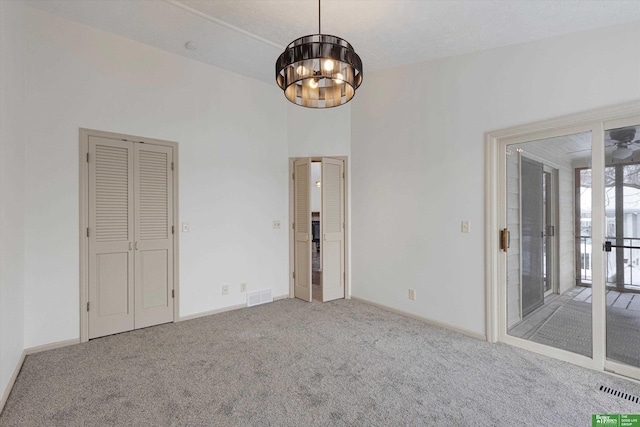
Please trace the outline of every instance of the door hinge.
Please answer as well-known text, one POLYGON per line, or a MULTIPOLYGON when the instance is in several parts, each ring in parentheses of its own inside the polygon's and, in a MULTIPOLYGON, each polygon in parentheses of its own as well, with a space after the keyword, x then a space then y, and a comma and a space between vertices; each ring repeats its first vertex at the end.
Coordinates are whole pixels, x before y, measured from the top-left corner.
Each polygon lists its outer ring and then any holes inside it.
POLYGON ((87 307, 86 305, 87 309, 86 307, 87 313, 90 309, 90 302, 87 302, 87 307))
POLYGON ((296 277, 296 274, 294 270, 293 275, 293 279, 297 278, 296 277))
POLYGON ((346 272, 343 272, 343 281, 346 282, 346 272))
POLYGON ((345 175, 344 171, 342 175, 343 179, 345 179, 345 175))
POLYGON ((176 290, 172 289, 172 298, 175 298, 175 291, 176 290))
POLYGON ((89 158, 90 160, 90 155, 87 151, 86 158, 87 163, 91 162, 90 161, 89 158))
POLYGON ((175 226, 172 225, 172 234, 175 234, 175 226))
POLYGON ((89 227, 87 227, 86 232, 87 237, 90 237, 90 234, 89 227))
POLYGON ((292 229, 296 230, 295 229, 295 223, 296 222, 292 223, 292 229))
POLYGON ((174 168, 174 162, 171 162, 171 169, 173 172, 174 168))

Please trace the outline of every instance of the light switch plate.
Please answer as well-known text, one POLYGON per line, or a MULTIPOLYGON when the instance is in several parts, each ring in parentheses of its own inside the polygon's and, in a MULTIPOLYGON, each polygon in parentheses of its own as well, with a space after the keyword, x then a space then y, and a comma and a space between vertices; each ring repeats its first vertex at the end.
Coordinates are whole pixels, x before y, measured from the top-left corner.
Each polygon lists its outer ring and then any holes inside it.
POLYGON ((182 222, 182 232, 185 233, 190 231, 190 226, 189 222, 182 222))
POLYGON ((470 233, 470 221, 468 220, 463 220, 461 224, 461 232, 464 233, 470 233))

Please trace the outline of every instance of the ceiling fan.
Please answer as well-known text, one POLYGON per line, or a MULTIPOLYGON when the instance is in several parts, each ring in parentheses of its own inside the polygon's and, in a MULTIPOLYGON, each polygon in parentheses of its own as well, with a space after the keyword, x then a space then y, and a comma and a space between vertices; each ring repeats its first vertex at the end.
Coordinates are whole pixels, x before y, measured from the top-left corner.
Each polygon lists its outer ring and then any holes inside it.
POLYGON ((628 128, 623 128, 612 130, 609 133, 610 139, 606 142, 614 142, 616 149, 612 153, 613 158, 617 160, 621 160, 629 158, 633 154, 633 150, 628 146, 632 144, 640 143, 640 140, 633 140, 635 137, 636 131, 635 127, 630 127, 628 128))
MULTIPOLYGON (((609 137, 606 142, 605 148, 614 147, 617 147, 611 152, 613 159, 620 160, 626 159, 632 156, 634 150, 629 145, 640 143, 640 140, 634 140, 636 132, 636 127, 628 127, 626 128, 622 128, 609 131, 609 137)), ((590 149, 586 149, 568 152, 567 154, 570 154, 592 150, 590 149)))

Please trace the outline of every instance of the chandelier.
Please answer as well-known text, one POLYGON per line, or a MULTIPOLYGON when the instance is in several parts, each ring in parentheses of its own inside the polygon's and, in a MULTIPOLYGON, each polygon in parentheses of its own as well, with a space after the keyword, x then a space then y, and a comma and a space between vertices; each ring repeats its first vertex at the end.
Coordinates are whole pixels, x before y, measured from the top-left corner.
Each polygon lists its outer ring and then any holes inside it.
POLYGON ((352 99, 363 78, 363 70, 362 61, 353 48, 346 40, 338 37, 321 33, 320 8, 320 0, 318 0, 318 34, 310 35, 298 38, 289 44, 278 58, 275 65, 277 83, 284 92, 285 97, 294 104, 311 108, 327 108, 339 106, 347 103, 352 99))

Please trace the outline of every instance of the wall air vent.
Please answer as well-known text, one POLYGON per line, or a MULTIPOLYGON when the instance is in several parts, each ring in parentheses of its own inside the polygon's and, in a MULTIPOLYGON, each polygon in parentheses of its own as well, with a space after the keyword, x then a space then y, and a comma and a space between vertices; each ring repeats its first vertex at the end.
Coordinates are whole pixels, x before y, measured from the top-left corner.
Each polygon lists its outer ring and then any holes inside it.
POLYGON ((272 290, 270 289, 261 290, 253 291, 247 293, 247 307, 253 306, 266 303, 273 301, 272 290))

